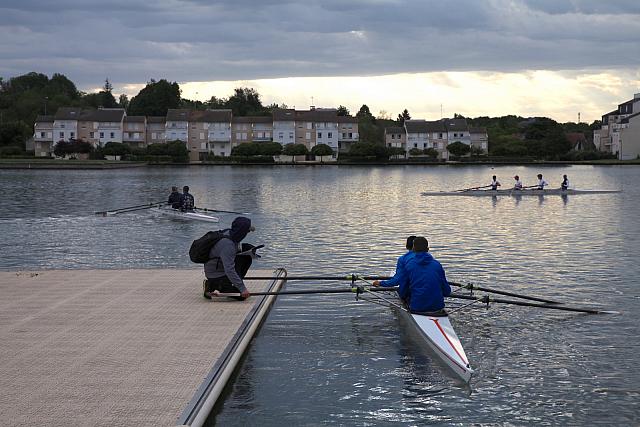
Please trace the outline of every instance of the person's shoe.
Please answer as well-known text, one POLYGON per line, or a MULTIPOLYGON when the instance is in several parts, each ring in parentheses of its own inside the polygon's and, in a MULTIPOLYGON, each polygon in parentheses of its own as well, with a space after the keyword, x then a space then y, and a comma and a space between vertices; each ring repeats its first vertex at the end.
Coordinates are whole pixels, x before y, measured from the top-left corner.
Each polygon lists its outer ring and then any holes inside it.
POLYGON ((204 279, 203 282, 203 297, 207 299, 211 299, 211 296, 207 288, 207 279, 204 279))

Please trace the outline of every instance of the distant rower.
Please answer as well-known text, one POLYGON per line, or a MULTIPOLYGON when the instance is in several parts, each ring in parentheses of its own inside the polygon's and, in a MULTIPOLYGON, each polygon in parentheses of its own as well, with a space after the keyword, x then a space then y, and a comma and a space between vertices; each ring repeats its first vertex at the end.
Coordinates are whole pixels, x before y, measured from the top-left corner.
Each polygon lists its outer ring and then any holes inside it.
POLYGON ((188 211, 193 211, 195 204, 194 198, 189 192, 189 187, 184 185, 183 189, 183 193, 181 197, 181 211, 185 212, 188 211))
POLYGON ((181 200, 182 196, 181 195, 178 191, 178 187, 173 185, 171 194, 169 196, 168 200, 168 204, 170 204, 172 208, 177 209, 181 208, 181 200))
POLYGON ((542 190, 544 190, 544 187, 549 185, 547 181, 543 179, 543 175, 542 174, 538 174, 537 177, 538 178, 537 189, 542 190))
POLYGON ((522 190, 523 188, 523 186, 522 181, 521 181, 519 176, 517 175, 515 176, 514 177, 515 181, 514 188, 516 190, 522 190))
POLYGON ((501 187, 501 184, 498 180, 497 182, 497 178, 495 175, 492 177, 492 181, 490 185, 488 186, 492 189, 490 190, 497 190, 500 185, 501 187))
POLYGON ((567 190, 569 187, 569 181, 567 175, 563 175, 563 180, 561 184, 561 189, 563 190, 567 190))

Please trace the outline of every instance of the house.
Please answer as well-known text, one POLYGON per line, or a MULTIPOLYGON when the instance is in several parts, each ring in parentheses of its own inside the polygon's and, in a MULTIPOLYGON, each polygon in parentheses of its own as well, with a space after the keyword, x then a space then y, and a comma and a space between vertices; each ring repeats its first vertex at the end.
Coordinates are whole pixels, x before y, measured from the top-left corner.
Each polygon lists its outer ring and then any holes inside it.
POLYGON ((280 143, 282 146, 295 143, 295 134, 296 130, 295 115, 295 110, 291 109, 275 109, 273 112, 273 141, 280 143))
POLYGON ((622 126, 619 133, 619 159, 623 160, 636 159, 640 158, 640 112, 631 115, 621 120, 621 124, 622 126))
POLYGON ((190 153, 190 161, 202 161, 211 153, 224 156, 229 154, 231 149, 231 129, 232 111, 229 109, 204 110, 190 111, 188 115, 189 126, 188 133, 189 142, 187 147, 190 153))
POLYGON ((188 140, 189 120, 190 109, 169 109, 167 113, 165 125, 165 138, 167 142, 176 141, 176 140, 181 141, 187 144, 188 140))
POLYGON ((619 160, 635 159, 640 153, 633 151, 637 143, 634 139, 637 132, 634 128, 637 124, 637 119, 631 117, 640 112, 640 93, 636 93, 632 99, 618 105, 618 108, 602 116, 602 124, 600 129, 594 130, 594 143, 597 149, 601 151, 616 154, 619 160), (623 130, 626 136, 624 151, 621 145, 621 134, 623 130), (631 130, 624 130, 631 127, 631 130))
POLYGON ((471 144, 472 148, 476 149, 477 151, 485 154, 488 153, 488 134, 486 128, 480 127, 470 127, 469 129, 471 144))
POLYGON ((146 118, 146 122, 147 126, 146 133, 146 142, 147 146, 151 144, 165 143, 166 141, 165 135, 166 117, 162 116, 150 116, 146 118))
POLYGON ((53 155, 53 134, 54 116, 49 115, 45 116, 41 115, 36 118, 34 126, 34 133, 33 137, 34 145, 34 155, 37 157, 49 157, 53 155))
POLYGON ((147 144, 147 139, 146 135, 147 131, 147 118, 144 116, 125 116, 123 120, 123 142, 133 148, 144 148, 147 144))
POLYGON ((91 143, 95 147, 103 147, 108 142, 123 142, 123 123, 126 113, 124 109, 120 108, 101 108, 96 110, 82 110, 77 121, 78 125, 78 129, 77 138, 91 143))
POLYGON ((73 107, 60 107, 54 116, 53 129, 53 144, 59 141, 68 141, 74 139, 78 139, 78 123, 82 110, 81 108, 73 107))

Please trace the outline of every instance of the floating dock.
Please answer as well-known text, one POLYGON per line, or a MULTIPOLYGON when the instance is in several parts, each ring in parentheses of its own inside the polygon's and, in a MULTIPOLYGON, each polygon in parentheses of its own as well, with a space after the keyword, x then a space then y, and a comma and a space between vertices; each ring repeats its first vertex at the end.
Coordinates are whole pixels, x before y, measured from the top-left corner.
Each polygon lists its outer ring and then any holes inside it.
MULTIPOLYGON (((0 425, 72 425, 95 426, 131 425, 202 425, 274 300, 274 296, 261 296, 239 301, 224 298, 209 300, 202 297, 203 269, 171 270, 67 270, 20 272, 0 272, 0 391, 0 425)), ((250 275, 275 278, 268 280, 246 282, 250 292, 278 291, 287 272, 279 268, 275 271, 250 270, 250 275)))

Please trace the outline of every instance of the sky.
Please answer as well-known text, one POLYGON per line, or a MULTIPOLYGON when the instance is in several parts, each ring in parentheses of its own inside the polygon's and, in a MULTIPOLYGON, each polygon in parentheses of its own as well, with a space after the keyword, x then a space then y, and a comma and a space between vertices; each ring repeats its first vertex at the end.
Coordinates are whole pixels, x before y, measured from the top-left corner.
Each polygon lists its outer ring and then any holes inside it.
POLYGON ((364 103, 375 116, 395 117, 406 108, 413 118, 433 120, 459 113, 469 117, 514 114, 524 116, 547 116, 559 121, 593 121, 640 92, 640 0, 177 0, 0 0, 0 76, 6 79, 32 71, 48 74, 63 73, 86 92, 97 91, 108 77, 116 94, 125 93, 132 97, 152 78, 179 82, 184 98, 204 100, 231 96, 235 87, 253 87, 260 93, 263 104, 284 104, 297 108, 346 106, 354 115, 364 103))

